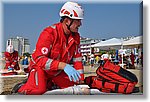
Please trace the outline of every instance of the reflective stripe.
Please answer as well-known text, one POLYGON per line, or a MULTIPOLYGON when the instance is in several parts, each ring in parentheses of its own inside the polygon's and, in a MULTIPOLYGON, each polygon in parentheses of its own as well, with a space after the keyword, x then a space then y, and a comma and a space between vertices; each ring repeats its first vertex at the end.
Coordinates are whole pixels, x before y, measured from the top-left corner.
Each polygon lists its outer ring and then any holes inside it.
MULTIPOLYGON (((45 66, 45 70, 50 70, 50 66, 53 60, 52 59, 48 59, 46 62, 45 66)), ((33 59, 31 55, 31 59, 34 64, 36 64, 36 63, 33 59)), ((46 56, 39 56, 37 59, 40 60, 38 59, 42 58, 46 56)))
POLYGON ((32 69, 31 72, 36 70, 34 69, 32 69))
POLYGON ((14 60, 14 62, 17 62, 17 60, 14 60))
POLYGON ((73 62, 82 61, 82 57, 77 57, 79 58, 73 58, 73 62))
MULTIPOLYGON (((31 59, 34 64, 36 64, 36 63, 33 58, 31 54, 31 59)), ((40 56, 37 58, 39 60, 41 58, 46 56, 40 56)))
POLYGON ((11 67, 14 67, 14 65, 11 65, 11 67))
POLYGON ((84 72, 84 70, 82 69, 78 69, 80 70, 76 70, 81 74, 85 73, 84 72))
POLYGON ((6 63, 9 63, 11 61, 6 61, 6 63))
POLYGON ((40 60, 38 59, 42 58, 46 56, 39 56, 37 59, 40 60))
POLYGON ((68 43, 69 44, 73 39, 74 38, 71 38, 68 43))
POLYGON ((55 25, 51 25, 53 26, 49 26, 52 27, 54 29, 57 27, 55 25))
POLYGON ((78 45, 76 45, 75 56, 77 53, 78 49, 78 45))
POLYGON ((48 59, 45 65, 45 70, 50 70, 50 66, 53 60, 52 59, 48 59))
POLYGON ((37 87, 38 85, 38 74, 39 73, 35 72, 35 81, 37 87))
POLYGON ((36 63, 33 58, 31 54, 31 59, 34 64, 36 63))
POLYGON ((38 85, 38 74, 36 70, 34 69, 32 69, 30 73, 36 71, 35 74, 35 84, 38 85))

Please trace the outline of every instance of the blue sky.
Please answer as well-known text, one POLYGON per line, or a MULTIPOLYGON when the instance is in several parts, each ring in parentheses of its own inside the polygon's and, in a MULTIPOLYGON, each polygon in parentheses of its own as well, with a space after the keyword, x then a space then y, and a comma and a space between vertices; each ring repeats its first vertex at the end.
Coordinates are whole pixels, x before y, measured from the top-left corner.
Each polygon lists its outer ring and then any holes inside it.
MULTIPOLYGON (((85 37, 102 39, 106 39, 114 37, 118 37, 137 36, 142 34, 141 30, 142 26, 141 21, 140 2, 130 2, 126 3, 122 2, 118 3, 118 2, 113 3, 91 2, 80 2, 82 5, 84 9, 85 14, 84 18, 85 18, 82 22, 82 26, 79 31, 81 36, 85 37)), ((12 37, 21 36, 29 39, 29 41, 31 45, 31 51, 34 49, 38 38, 41 32, 44 28, 53 24, 59 22, 60 18, 59 15, 59 11, 64 2, 58 3, 59 2, 38 3, 32 2, 34 3, 27 3, 5 2, 7 3, 3 3, 3 30, 4 36, 3 34, 4 40, 4 47, 8 38, 12 37)))

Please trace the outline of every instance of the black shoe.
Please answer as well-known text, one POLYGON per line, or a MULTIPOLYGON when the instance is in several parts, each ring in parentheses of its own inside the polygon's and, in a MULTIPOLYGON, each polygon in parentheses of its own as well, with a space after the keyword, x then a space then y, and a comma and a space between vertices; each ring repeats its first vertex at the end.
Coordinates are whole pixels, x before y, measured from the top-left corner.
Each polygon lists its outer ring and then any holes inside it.
POLYGON ((11 94, 15 94, 19 92, 18 91, 23 84, 24 86, 24 83, 19 83, 17 84, 13 87, 13 88, 11 92, 11 94))
POLYGON ((16 84, 13 88, 11 92, 11 94, 15 94, 19 92, 18 91, 22 85, 24 85, 27 81, 27 79, 24 80, 20 83, 16 84))

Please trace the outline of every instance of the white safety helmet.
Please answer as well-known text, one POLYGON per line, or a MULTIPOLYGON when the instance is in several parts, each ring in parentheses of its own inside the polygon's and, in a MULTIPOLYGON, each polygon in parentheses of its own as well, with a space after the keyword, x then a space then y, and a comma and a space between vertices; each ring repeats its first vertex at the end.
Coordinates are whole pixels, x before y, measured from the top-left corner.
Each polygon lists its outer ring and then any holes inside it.
POLYGON ((59 14, 61 17, 66 16, 72 19, 83 19, 84 11, 81 6, 77 3, 73 2, 66 2, 62 7, 59 14))
POLYGON ((11 45, 9 45, 6 50, 7 52, 12 53, 14 52, 14 47, 11 45))

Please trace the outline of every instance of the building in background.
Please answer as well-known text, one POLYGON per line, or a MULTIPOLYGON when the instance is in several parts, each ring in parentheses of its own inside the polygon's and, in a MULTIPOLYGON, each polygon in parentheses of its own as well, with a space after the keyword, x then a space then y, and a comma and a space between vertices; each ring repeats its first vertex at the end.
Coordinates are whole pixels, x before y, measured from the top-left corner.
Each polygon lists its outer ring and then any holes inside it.
POLYGON ((17 50, 19 54, 19 55, 23 55, 25 53, 30 53, 30 48, 29 39, 24 38, 22 37, 18 37, 18 36, 15 38, 11 38, 7 40, 6 47, 6 49, 8 45, 13 45, 15 50, 17 50))
POLYGON ((81 37, 80 40, 80 46, 82 55, 91 55, 93 51, 93 48, 90 46, 92 45, 101 41, 99 39, 85 38, 81 37))

